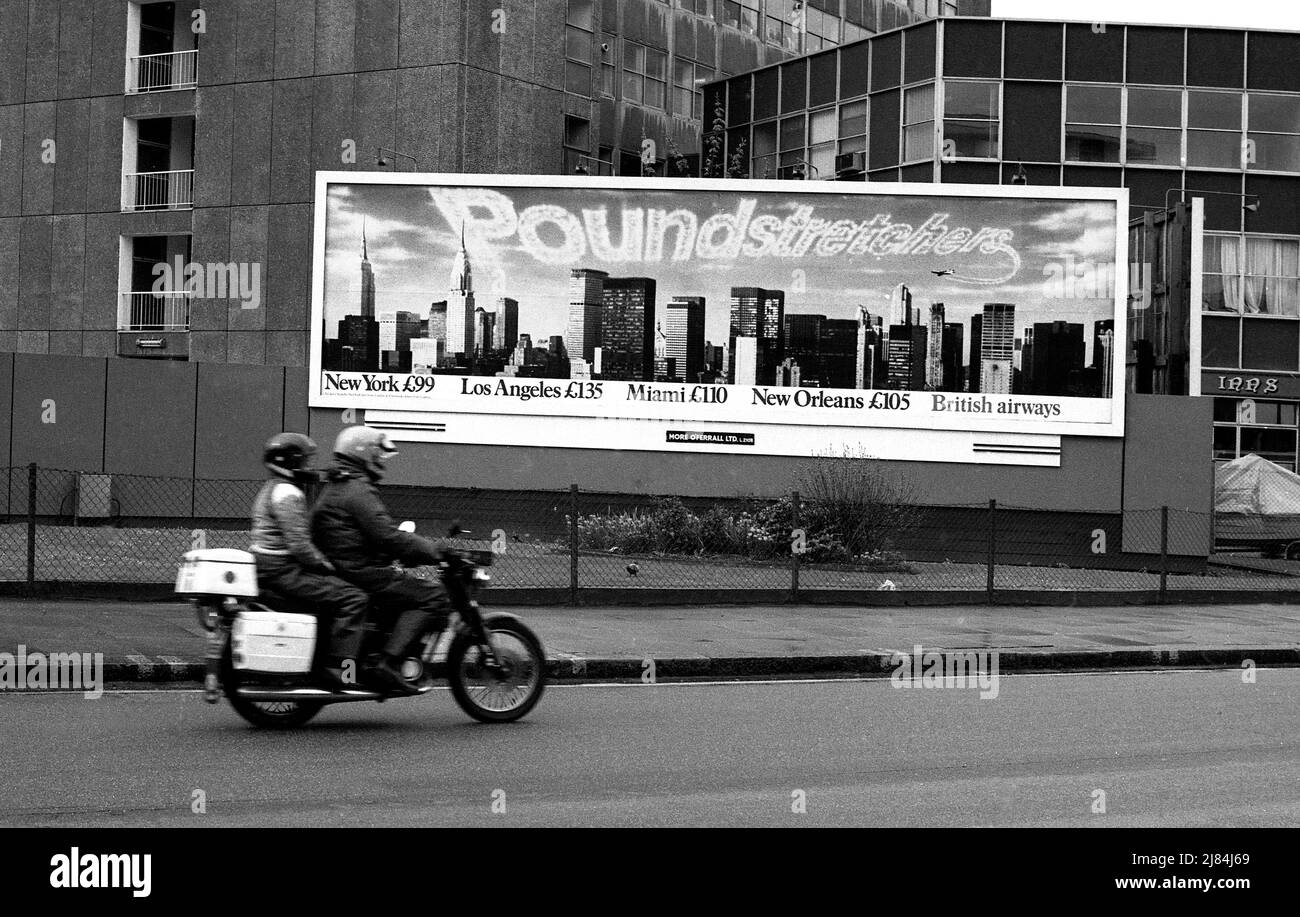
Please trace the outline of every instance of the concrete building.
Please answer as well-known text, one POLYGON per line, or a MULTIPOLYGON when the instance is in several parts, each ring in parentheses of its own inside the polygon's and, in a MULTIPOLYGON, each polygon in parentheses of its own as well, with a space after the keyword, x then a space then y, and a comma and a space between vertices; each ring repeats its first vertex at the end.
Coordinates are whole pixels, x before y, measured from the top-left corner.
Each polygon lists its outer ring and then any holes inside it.
POLYGON ((997 303, 987 303, 984 307, 981 326, 980 360, 981 372, 980 391, 989 394, 1011 394, 1013 387, 1014 328, 1015 308, 1013 304, 997 303))

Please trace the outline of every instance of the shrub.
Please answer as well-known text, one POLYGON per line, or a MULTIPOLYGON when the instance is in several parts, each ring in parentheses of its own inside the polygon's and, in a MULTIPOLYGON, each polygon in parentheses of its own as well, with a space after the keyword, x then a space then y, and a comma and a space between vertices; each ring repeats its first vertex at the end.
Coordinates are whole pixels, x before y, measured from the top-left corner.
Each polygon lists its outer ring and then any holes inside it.
POLYGON ((797 476, 797 484, 805 505, 800 519, 806 529, 830 533, 837 537, 850 558, 877 554, 892 546, 896 537, 914 529, 920 522, 920 510, 917 504, 918 491, 914 483, 906 477, 888 475, 862 451, 846 449, 839 455, 820 455, 804 465, 797 476))

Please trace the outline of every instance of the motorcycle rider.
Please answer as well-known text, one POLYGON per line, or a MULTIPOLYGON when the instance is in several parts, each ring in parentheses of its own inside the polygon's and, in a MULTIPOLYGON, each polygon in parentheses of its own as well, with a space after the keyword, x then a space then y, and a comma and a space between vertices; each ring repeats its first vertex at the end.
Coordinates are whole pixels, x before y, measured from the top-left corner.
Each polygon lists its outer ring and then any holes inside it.
POLYGON ((394 560, 409 566, 436 564, 443 558, 443 551, 436 542, 399 530, 378 495, 377 483, 383 476, 387 460, 398 453, 387 435, 371 427, 360 425, 345 427, 335 441, 333 462, 312 512, 312 532, 315 543, 335 565, 340 577, 368 592, 375 609, 397 616, 380 660, 369 672, 383 686, 408 695, 420 692, 401 676, 400 664, 433 621, 450 613, 450 604, 441 582, 423 579, 393 566, 394 560))
POLYGON ((312 543, 304 487, 316 474, 309 466, 317 450, 314 442, 302 433, 284 432, 271 437, 264 446, 263 461, 271 475, 255 497, 252 512, 252 552, 255 556, 259 584, 266 589, 309 604, 317 610, 322 632, 329 626, 332 632, 319 677, 325 686, 337 691, 355 684, 356 659, 360 650, 368 598, 363 591, 336 577, 334 566, 312 543))

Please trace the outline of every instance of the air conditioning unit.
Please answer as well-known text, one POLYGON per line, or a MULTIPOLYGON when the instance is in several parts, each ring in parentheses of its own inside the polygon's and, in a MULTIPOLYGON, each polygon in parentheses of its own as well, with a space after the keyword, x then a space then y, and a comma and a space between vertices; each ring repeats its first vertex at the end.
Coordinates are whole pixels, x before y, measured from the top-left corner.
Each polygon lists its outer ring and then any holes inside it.
POLYGON ((865 151, 858 151, 839 154, 835 157, 835 169, 837 176, 853 173, 865 172, 866 164, 866 156, 865 151))
POLYGON ((76 499, 76 519, 89 518, 103 519, 111 516, 111 484, 112 480, 111 475, 101 474, 82 473, 77 476, 76 499))

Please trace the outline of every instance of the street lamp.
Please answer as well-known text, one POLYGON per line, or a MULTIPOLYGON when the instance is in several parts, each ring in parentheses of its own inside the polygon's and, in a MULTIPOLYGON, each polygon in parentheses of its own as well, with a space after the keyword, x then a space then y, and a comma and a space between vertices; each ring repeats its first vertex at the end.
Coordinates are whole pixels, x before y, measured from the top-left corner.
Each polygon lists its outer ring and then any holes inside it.
POLYGON ((579 161, 574 171, 577 175, 590 175, 590 171, 585 162, 590 161, 597 163, 601 166, 607 166, 609 169, 609 174, 613 175, 613 165, 612 160, 608 161, 587 155, 579 155, 579 161))
POLYGON ((1208 194, 1213 195, 1240 197, 1243 201, 1243 210, 1250 212, 1258 212, 1260 205, 1260 197, 1257 195, 1232 192, 1205 191, 1194 189, 1185 189, 1173 188, 1166 191, 1164 199, 1166 213, 1170 208, 1169 196, 1174 193, 1179 193, 1180 197, 1188 194, 1195 196, 1208 194))
POLYGON ((414 157, 396 150, 382 147, 377 148, 376 165, 382 168, 386 167, 389 162, 388 157, 384 155, 409 159, 418 171, 419 163, 414 157))

